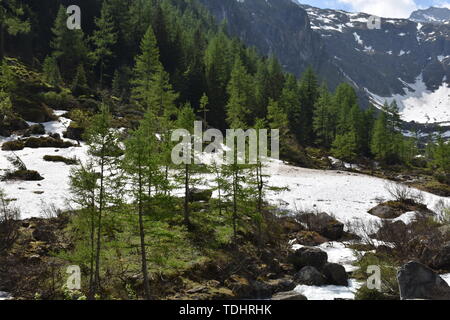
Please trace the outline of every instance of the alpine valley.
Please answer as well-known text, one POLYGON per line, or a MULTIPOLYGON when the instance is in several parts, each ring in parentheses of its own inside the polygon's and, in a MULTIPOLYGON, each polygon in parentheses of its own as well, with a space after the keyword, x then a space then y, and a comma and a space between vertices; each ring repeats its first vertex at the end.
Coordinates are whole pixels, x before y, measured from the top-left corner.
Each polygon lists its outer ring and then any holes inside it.
POLYGON ((399 105, 404 120, 422 123, 440 123, 444 125, 450 122, 450 31, 449 9, 437 8, 413 13, 410 19, 396 19, 382 18, 380 29, 372 29, 368 27, 370 15, 363 13, 353 13, 336 10, 321 9, 301 4, 299 0, 203 0, 204 4, 212 11, 218 20, 226 20, 231 33, 237 36, 249 45, 256 46, 263 55, 276 55, 287 70, 299 75, 304 71, 307 66, 312 65, 329 87, 334 89, 342 80, 351 83, 357 90, 363 105, 370 103, 380 106, 386 101, 391 102, 395 99, 399 105))

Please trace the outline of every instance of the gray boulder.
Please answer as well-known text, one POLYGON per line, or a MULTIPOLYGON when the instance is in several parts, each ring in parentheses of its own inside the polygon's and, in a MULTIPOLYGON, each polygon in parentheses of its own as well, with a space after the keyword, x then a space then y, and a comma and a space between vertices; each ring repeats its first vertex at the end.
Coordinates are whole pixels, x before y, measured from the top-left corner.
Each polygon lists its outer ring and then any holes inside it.
POLYGON ((330 240, 335 241, 341 239, 343 235, 344 231, 344 224, 338 221, 334 217, 324 212, 319 213, 308 213, 299 215, 298 218, 299 220, 307 225, 309 231, 313 231, 330 240))
POLYGON ((344 286, 348 286, 348 275, 344 267, 338 264, 334 263, 326 263, 323 268, 323 273, 327 279, 328 283, 333 285, 344 286))
POLYGON ((325 276, 321 273, 314 267, 310 266, 307 266, 303 268, 295 275, 294 280, 299 284, 300 284, 311 286, 322 286, 327 284, 327 280, 325 276))
POLYGON ((444 270, 450 270, 450 242, 448 242, 444 244, 444 245, 437 253, 435 257, 433 258, 432 263, 432 267, 437 269, 444 270))
POLYGON ((320 269, 324 266, 327 261, 328 257, 327 253, 318 248, 308 247, 302 247, 291 254, 288 258, 289 262, 293 264, 297 271, 306 266, 312 266, 318 269, 320 269))
POLYGON ((404 300, 423 299, 428 300, 450 300, 450 286, 436 273, 425 265, 413 261, 406 264, 400 269, 397 276, 399 285, 401 299, 404 300))
POLYGON ((282 292, 278 293, 273 296, 272 295, 272 300, 286 300, 284 301, 291 300, 307 300, 307 298, 303 295, 294 291, 289 291, 287 292, 282 292))
POLYGON ((201 189, 193 188, 191 189, 190 189, 188 194, 188 198, 190 202, 197 202, 202 201, 207 202, 211 199, 212 195, 212 190, 206 189, 201 189))

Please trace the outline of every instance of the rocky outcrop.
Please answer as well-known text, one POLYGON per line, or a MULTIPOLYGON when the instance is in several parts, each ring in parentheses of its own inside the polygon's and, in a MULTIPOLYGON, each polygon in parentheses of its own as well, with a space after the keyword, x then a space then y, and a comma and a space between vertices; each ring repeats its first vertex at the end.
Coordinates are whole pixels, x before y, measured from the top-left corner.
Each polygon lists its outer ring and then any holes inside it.
POLYGON ((308 247, 302 247, 294 252, 288 257, 288 261, 293 264, 297 271, 306 266, 311 266, 320 269, 327 263, 328 257, 327 253, 318 248, 308 247))
POLYGON ((189 190, 188 198, 190 202, 197 202, 202 201, 207 202, 211 199, 212 195, 212 190, 206 189, 201 189, 193 188, 189 190))
POLYGON ((334 241, 341 239, 344 234, 344 224, 338 221, 334 217, 324 212, 319 213, 308 213, 302 214, 298 216, 299 221, 303 222, 308 226, 308 230, 315 232, 328 239, 334 241))
POLYGON ((344 286, 348 286, 348 275, 344 267, 338 264, 334 263, 326 263, 324 266, 322 271, 326 278, 328 283, 333 285, 344 286))
POLYGON ((325 276, 314 267, 310 266, 305 266, 307 267, 304 267, 295 275, 294 280, 299 284, 311 286, 322 286, 327 284, 327 280, 325 276))
POLYGON ((439 270, 450 270, 450 242, 447 242, 442 246, 432 260, 432 267, 439 270))
POLYGON ((401 299, 404 300, 422 299, 431 300, 450 300, 450 286, 436 273, 431 269, 424 265, 417 262, 412 261, 403 266, 399 271, 397 276, 399 285, 401 299))

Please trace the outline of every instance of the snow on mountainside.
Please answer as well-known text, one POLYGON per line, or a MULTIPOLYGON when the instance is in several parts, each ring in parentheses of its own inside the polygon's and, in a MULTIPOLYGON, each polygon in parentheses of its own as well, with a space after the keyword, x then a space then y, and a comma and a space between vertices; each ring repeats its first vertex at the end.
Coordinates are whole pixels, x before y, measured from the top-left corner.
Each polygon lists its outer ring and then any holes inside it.
POLYGON ((409 19, 417 22, 441 24, 450 23, 450 9, 446 8, 442 8, 433 7, 423 10, 418 10, 412 13, 409 19))
POLYGON ((302 0, 247 0, 243 1, 229 0, 201 0, 218 21, 227 20, 230 34, 238 37, 249 46, 255 46, 264 55, 274 55, 279 59, 286 70, 300 76, 307 66, 313 66, 320 78, 326 82, 332 91, 343 81, 350 82, 356 89, 362 106, 367 106, 371 100, 380 106, 387 100, 397 99, 402 108, 404 120, 428 123, 447 121, 449 109, 448 88, 450 84, 450 23, 439 23, 418 22, 407 19, 381 19, 380 29, 367 25, 371 16, 365 13, 354 13, 341 10, 323 9, 301 4, 302 0))
POLYGON ((450 122, 450 25, 444 23, 440 25, 416 22, 406 19, 381 19, 380 29, 369 29, 368 23, 371 16, 364 13, 352 13, 339 10, 321 9, 305 5, 300 5, 308 14, 311 24, 311 28, 320 35, 328 50, 334 57, 333 63, 340 69, 347 79, 351 83, 368 97, 371 102, 380 107, 386 101, 396 100, 401 108, 403 120, 421 123, 450 122))

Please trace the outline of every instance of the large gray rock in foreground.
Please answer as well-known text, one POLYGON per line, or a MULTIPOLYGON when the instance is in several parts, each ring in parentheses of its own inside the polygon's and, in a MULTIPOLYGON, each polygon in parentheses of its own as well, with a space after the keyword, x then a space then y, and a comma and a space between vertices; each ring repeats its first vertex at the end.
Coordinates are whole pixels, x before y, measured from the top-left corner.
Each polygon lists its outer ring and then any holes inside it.
POLYGON ((306 266, 312 266, 318 269, 320 269, 327 263, 328 257, 327 253, 322 250, 318 248, 308 247, 303 247, 298 249, 289 256, 288 259, 291 264, 293 264, 297 271, 306 266))
POLYGON ((400 290, 400 295, 402 300, 420 299, 433 300, 450 300, 450 286, 437 274, 432 270, 426 266, 417 262, 409 262, 400 269, 397 276, 400 290))
POLYGON ((321 273, 314 267, 310 266, 307 266, 303 268, 295 275, 294 280, 295 281, 299 284, 311 286, 322 286, 327 284, 327 280, 325 276, 321 273))
POLYGON ((307 300, 307 298, 303 295, 297 292, 293 291, 288 291, 290 292, 282 292, 275 294, 272 298, 272 300, 286 300, 284 301, 291 300, 307 300))

